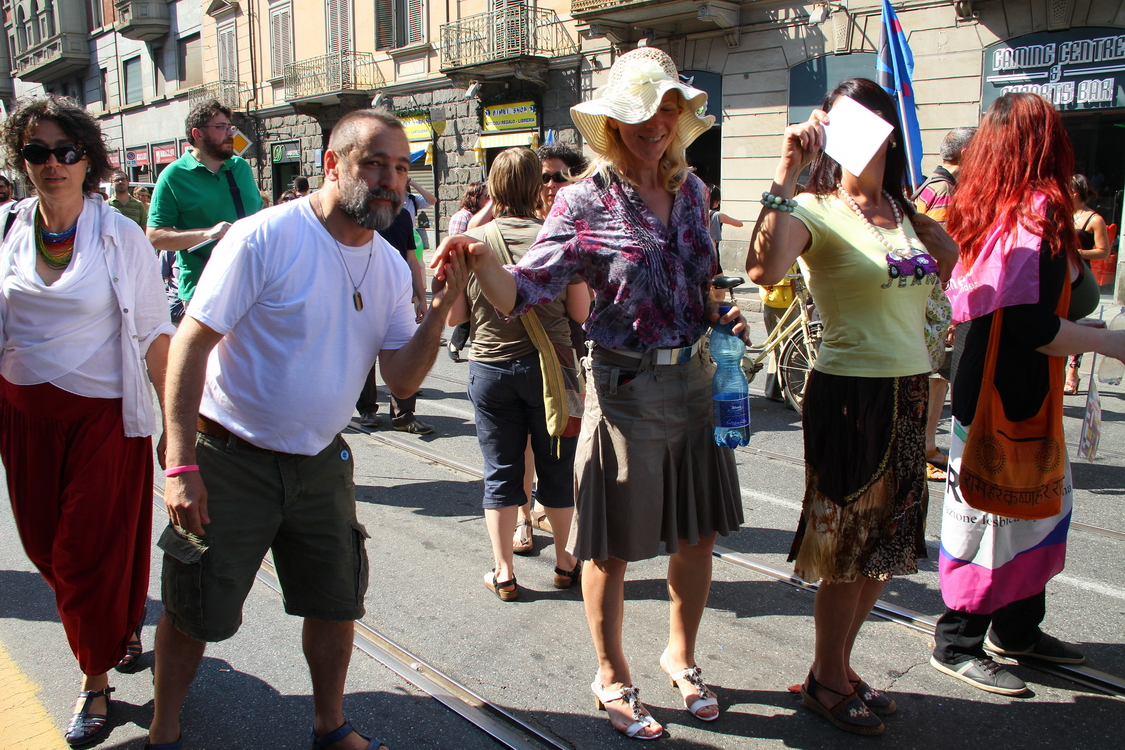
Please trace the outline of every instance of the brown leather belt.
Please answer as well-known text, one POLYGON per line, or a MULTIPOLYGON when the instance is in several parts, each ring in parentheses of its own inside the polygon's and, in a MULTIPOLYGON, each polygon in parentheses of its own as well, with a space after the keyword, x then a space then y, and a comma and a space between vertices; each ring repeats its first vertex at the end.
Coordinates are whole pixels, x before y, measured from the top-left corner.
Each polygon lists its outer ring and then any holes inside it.
POLYGON ((225 441, 229 441, 233 438, 234 443, 238 445, 259 451, 270 453, 275 453, 275 451, 258 447, 235 435, 222 425, 200 414, 197 419, 197 431, 202 434, 225 441))

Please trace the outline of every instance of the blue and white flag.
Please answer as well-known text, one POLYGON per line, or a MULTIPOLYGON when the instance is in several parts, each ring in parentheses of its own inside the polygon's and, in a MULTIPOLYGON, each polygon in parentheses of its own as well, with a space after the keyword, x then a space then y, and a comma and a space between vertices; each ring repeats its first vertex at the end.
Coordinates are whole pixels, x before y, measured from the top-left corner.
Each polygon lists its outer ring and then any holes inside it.
POLYGON ((878 84, 895 99, 907 143, 903 144, 906 150, 913 188, 924 182, 921 167, 922 146, 920 128, 917 117, 912 80, 914 65, 912 53, 900 22, 889 0, 883 0, 880 37, 876 67, 876 79, 878 84))

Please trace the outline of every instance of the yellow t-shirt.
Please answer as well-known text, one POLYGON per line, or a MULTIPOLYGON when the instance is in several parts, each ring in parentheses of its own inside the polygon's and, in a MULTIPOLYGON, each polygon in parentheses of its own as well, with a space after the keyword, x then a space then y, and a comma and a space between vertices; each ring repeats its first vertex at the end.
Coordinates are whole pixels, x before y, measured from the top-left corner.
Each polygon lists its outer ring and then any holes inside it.
MULTIPOLYGON (((924 337, 926 303, 933 285, 939 282, 936 273, 926 273, 921 279, 909 274, 890 278, 886 247, 872 236, 868 227, 839 196, 797 195, 798 205, 792 214, 804 223, 811 235, 810 247, 799 259, 809 289, 825 326, 815 368, 830 375, 866 377, 899 377, 932 371, 924 337)), ((905 230, 915 258, 928 261, 928 266, 936 270, 936 266, 915 233, 909 219, 904 218, 905 230)), ((894 248, 902 246, 902 237, 898 231, 876 228, 894 248)))

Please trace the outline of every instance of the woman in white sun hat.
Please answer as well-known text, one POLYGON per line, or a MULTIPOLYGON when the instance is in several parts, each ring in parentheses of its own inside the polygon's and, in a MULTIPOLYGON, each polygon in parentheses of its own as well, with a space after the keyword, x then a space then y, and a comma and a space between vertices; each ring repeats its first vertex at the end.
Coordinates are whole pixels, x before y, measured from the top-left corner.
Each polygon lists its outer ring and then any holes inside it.
MULTIPOLYGON (((716 534, 729 535, 744 520, 732 451, 715 446, 710 383, 713 367, 701 342, 712 322, 721 319, 710 286, 716 263, 709 233, 707 188, 687 167, 685 148, 712 125, 713 117, 701 115, 707 94, 682 83, 671 59, 661 50, 641 47, 620 57, 594 99, 572 107, 573 120, 598 158, 581 181, 560 191, 536 243, 516 266, 501 266, 484 247, 460 236, 447 239, 434 262, 440 276, 447 255, 464 251, 488 300, 511 318, 556 297, 576 274, 593 287, 594 308, 583 326, 591 343, 585 366, 588 391, 576 458, 576 530, 570 541, 573 553, 583 561, 583 597, 600 667, 591 686, 598 706, 607 708, 614 728, 634 739, 657 739, 664 731, 640 702, 623 650, 624 578, 628 562, 656 557, 662 541, 669 556, 670 638, 658 662, 681 692, 687 709, 701 721, 719 718, 718 700, 705 685, 695 661, 695 642, 711 583, 711 556, 716 534)), ((746 329, 736 307, 721 320, 735 322, 740 335, 746 329)))

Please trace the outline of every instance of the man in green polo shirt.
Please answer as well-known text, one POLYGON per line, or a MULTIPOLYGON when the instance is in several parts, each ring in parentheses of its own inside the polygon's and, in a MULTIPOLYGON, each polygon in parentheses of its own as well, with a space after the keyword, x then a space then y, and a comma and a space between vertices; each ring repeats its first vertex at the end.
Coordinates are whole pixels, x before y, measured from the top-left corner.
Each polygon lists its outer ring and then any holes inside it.
POLYGON ((261 197, 247 161, 233 155, 233 128, 230 121, 231 110, 214 99, 196 104, 189 113, 185 129, 192 146, 177 160, 164 169, 155 186, 149 208, 147 236, 157 250, 177 252, 176 267, 180 270, 178 297, 186 303, 190 300, 213 247, 237 219, 257 212, 261 207, 261 197))
POLYGON ((147 220, 148 210, 144 203, 131 195, 129 190, 130 184, 129 178, 125 172, 118 170, 113 173, 112 180, 114 191, 114 197, 107 203, 124 215, 137 223, 143 228, 147 228, 147 220))

